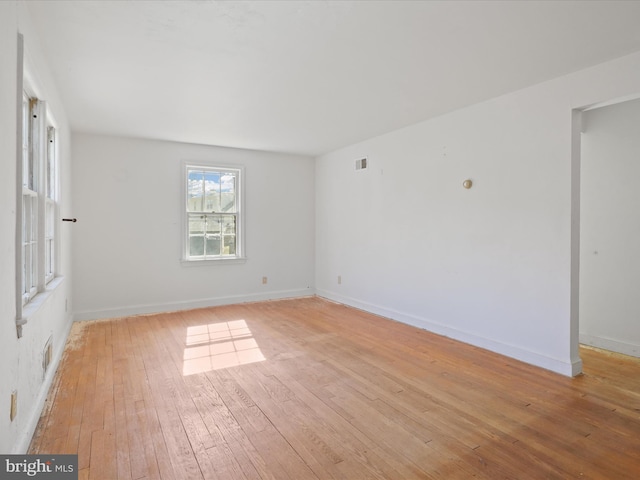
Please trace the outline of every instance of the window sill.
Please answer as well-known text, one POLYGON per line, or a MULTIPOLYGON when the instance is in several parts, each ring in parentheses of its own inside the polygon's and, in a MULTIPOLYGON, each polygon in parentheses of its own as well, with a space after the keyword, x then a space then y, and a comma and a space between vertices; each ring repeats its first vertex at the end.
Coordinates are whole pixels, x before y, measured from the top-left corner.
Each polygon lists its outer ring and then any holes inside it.
POLYGON ((207 266, 219 265, 236 264, 242 264, 246 263, 246 257, 235 257, 231 258, 221 258, 217 259, 197 260, 191 260, 181 259, 182 266, 190 267, 207 266))
POLYGON ((43 291, 38 293, 26 304, 22 308, 22 316, 15 322, 19 325, 23 325, 26 324, 29 318, 38 312, 38 311, 47 301, 52 295, 58 287, 64 282, 64 276, 60 276, 54 278, 48 283, 43 291))

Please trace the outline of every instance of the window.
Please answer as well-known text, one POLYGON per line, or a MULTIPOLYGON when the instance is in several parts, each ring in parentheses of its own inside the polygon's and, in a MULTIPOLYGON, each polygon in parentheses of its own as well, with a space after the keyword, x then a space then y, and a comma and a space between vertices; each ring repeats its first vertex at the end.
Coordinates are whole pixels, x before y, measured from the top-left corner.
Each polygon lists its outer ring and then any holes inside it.
POLYGON ((44 269, 45 283, 49 283, 55 277, 55 222, 57 206, 56 201, 57 194, 56 155, 56 129, 52 126, 48 124, 47 131, 47 145, 45 169, 45 194, 44 201, 45 205, 44 222, 44 269))
POLYGON ((185 220, 184 251, 183 258, 188 261, 221 260, 241 259, 243 255, 242 241, 241 194, 241 177, 242 169, 196 165, 185 165, 185 220))
POLYGON ((37 220, 38 212, 37 172, 34 163, 34 149, 33 118, 35 114, 36 102, 23 92, 22 111, 23 118, 22 127, 22 261, 22 304, 26 303, 37 293, 37 242, 38 224, 37 220))
POLYGON ((47 119, 45 103, 31 96, 24 90, 22 98, 22 139, 21 170, 22 174, 21 237, 21 289, 22 305, 26 304, 55 277, 55 228, 57 188, 56 130, 47 119))

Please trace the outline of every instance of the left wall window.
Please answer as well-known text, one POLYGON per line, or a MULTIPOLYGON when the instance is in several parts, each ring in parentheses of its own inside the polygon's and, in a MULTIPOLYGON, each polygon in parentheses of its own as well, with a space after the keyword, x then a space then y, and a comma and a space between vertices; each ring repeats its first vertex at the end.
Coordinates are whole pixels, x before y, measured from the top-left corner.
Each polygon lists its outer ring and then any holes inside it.
POLYGON ((55 277, 56 259, 55 236, 55 221, 57 206, 57 187, 56 131, 47 116, 45 103, 31 95, 25 89, 22 96, 22 218, 21 234, 22 278, 21 285, 22 305, 29 303, 55 277))
POLYGON ((27 303, 37 292, 37 231, 38 205, 37 174, 34 163, 34 154, 32 128, 32 118, 35 102, 27 93, 23 91, 22 153, 22 292, 23 304, 27 303))

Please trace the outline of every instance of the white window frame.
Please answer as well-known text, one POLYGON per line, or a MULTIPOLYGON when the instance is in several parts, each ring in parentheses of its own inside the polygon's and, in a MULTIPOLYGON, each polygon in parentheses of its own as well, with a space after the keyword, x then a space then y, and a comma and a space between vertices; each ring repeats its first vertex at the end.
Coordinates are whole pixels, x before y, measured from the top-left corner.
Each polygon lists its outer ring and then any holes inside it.
POLYGON ((22 302, 23 306, 30 302, 44 288, 45 282, 42 276, 43 266, 41 261, 43 245, 44 200, 42 195, 44 182, 43 148, 44 144, 43 129, 46 107, 43 102, 39 100, 25 89, 23 94, 23 122, 22 195, 22 302))
POLYGON ((244 241, 245 233, 244 191, 245 171, 243 166, 201 162, 182 162, 182 172, 181 205, 182 215, 181 242, 182 248, 181 261, 183 265, 207 265, 237 263, 242 263, 246 261, 244 241), (188 173, 194 170, 208 172, 230 172, 236 176, 235 197, 236 211, 232 213, 208 211, 205 207, 202 211, 194 212, 189 210, 188 203, 188 173), (190 256, 190 241, 189 220, 192 215, 200 215, 212 217, 224 215, 235 215, 236 219, 235 224, 235 254, 227 254, 204 256, 190 256))

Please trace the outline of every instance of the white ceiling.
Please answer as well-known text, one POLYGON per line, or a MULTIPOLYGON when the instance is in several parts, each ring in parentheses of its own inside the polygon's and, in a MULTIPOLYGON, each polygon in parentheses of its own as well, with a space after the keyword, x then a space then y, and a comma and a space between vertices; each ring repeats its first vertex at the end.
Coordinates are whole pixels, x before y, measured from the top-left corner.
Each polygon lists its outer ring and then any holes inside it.
POLYGON ((316 155, 552 78, 640 50, 640 1, 472 2, 434 1, 182 1, 27 1, 74 131, 90 132, 316 155))

